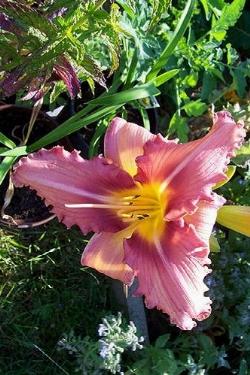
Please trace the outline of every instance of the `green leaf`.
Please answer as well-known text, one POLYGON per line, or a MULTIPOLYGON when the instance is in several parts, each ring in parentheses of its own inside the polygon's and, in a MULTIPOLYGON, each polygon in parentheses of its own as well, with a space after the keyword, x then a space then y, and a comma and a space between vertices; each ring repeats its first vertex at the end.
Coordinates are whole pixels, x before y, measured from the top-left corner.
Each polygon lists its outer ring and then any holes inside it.
POLYGON ((28 152, 32 152, 36 150, 46 146, 59 140, 77 131, 86 126, 98 121, 102 118, 115 111, 120 108, 122 104, 121 105, 113 106, 102 108, 90 114, 83 119, 79 119, 75 121, 70 122, 66 122, 62 124, 58 127, 40 139, 29 146, 28 147, 28 152))
POLYGON ((201 95, 201 100, 209 100, 209 98, 216 87, 216 80, 214 76, 210 73, 205 71, 204 75, 203 76, 202 86, 201 95))
POLYGON ((167 135, 172 135, 170 134, 176 133, 178 137, 181 142, 187 142, 188 138, 187 136, 188 132, 188 127, 187 123, 186 118, 182 117, 176 112, 173 116, 170 122, 168 130, 167 135))
POLYGON ((133 8, 126 2, 122 0, 116 0, 116 1, 125 11, 131 19, 134 19, 135 15, 133 8))
POLYGON ((5 157, 2 161, 0 165, 0 185, 1 185, 5 177, 11 168, 15 161, 16 161, 17 157, 5 157))
POLYGON ((19 146, 21 147, 17 147, 13 149, 9 150, 0 152, 0 156, 2 157, 9 156, 7 157, 12 156, 18 157, 20 156, 27 155, 28 151, 27 153, 27 146, 19 146))
POLYGON ((237 69, 233 70, 231 74, 233 75, 233 82, 238 95, 242 98, 244 97, 246 93, 247 83, 245 75, 243 70, 239 68, 240 69, 235 68, 237 69))
POLYGON ((239 375, 249 375, 247 363, 245 359, 242 359, 240 363, 239 375))
POLYGON ((109 94, 101 96, 100 97, 89 102, 86 108, 79 112, 74 116, 46 135, 28 147, 28 151, 31 152, 55 142, 76 131, 77 131, 86 126, 97 121, 113 112, 114 112, 129 101, 136 100, 149 97, 150 96, 158 95, 160 92, 152 83, 148 83, 140 86, 137 86, 128 90, 125 90, 115 94, 109 94), (95 108, 94 107, 98 105, 104 105, 105 107, 98 110, 86 116, 85 115, 95 108), (80 117, 85 116, 84 119, 80 117))
POLYGON ((223 9, 220 18, 214 22, 212 28, 210 32, 211 36, 215 38, 219 42, 223 40, 226 34, 227 30, 231 27, 235 25, 241 14, 245 4, 245 0, 235 0, 230 4, 226 4, 223 9))
POLYGON ((0 147, 0 155, 5 152, 9 150, 9 149, 4 147, 0 147))
POLYGON ((160 94, 160 92, 155 86, 155 85, 149 82, 149 83, 142 85, 133 87, 133 88, 114 94, 112 94, 97 98, 89 102, 90 105, 111 105, 111 106, 124 104, 130 101, 135 100, 142 99, 147 97, 154 96, 160 94))
POLYGON ((238 151, 237 149, 236 156, 232 160, 234 164, 240 167, 246 168, 249 164, 250 166, 250 140, 248 140, 238 151))
POLYGON ((166 72, 156 77, 150 81, 150 82, 154 83, 155 87, 159 87, 160 86, 175 76, 179 73, 180 69, 173 69, 171 70, 166 72))
POLYGON ((169 340, 170 338, 170 334, 165 334, 160 336, 156 339, 155 343, 155 347, 158 348, 164 348, 169 340))
POLYGON ((6 146, 6 147, 11 149, 15 147, 16 147, 15 143, 7 137, 1 132, 0 133, 0 143, 1 143, 6 146))
POLYGON ((197 117, 201 115, 206 111, 208 107, 207 104, 206 104, 199 99, 195 101, 191 101, 183 106, 182 108, 185 110, 186 114, 190 117, 195 116, 193 117, 197 117))
POLYGON ((156 77, 158 73, 166 64, 168 59, 172 54, 175 48, 180 40, 184 34, 188 26, 190 21, 193 14, 195 4, 195 0, 188 0, 184 9, 181 17, 179 21, 172 37, 168 44, 160 56, 156 61, 152 68, 147 77, 147 81, 150 81, 156 77))
POLYGON ((92 138, 90 143, 88 155, 90 159, 91 158, 97 154, 98 154, 98 149, 100 142, 101 137, 104 135, 107 128, 108 124, 106 120, 101 120, 98 124, 95 130, 95 132, 92 138))

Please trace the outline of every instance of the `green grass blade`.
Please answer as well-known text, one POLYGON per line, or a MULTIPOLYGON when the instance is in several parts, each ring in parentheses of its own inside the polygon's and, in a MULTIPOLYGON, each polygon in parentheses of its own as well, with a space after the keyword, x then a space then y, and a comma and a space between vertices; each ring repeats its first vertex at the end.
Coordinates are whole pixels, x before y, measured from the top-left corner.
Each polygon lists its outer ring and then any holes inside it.
POLYGON ((8 148, 10 148, 11 149, 16 147, 15 143, 7 137, 1 132, 0 133, 0 143, 1 143, 8 148))
POLYGON ((174 50, 181 38, 184 34, 187 28, 192 16, 196 0, 188 0, 184 9, 181 17, 179 21, 172 37, 168 44, 160 56, 156 61, 152 68, 147 77, 147 81, 150 81, 156 77, 161 68, 165 66, 168 59, 173 52, 174 50))

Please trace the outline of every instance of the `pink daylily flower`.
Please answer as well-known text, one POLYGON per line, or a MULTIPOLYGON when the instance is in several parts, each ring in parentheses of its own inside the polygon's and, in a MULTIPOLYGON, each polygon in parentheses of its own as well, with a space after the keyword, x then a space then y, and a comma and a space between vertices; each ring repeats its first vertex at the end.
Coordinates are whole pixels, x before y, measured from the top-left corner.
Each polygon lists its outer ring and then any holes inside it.
POLYGON ((225 202, 224 198, 216 194, 212 189, 215 184, 224 179, 226 167, 235 150, 241 146, 245 133, 242 123, 236 124, 228 112, 223 111, 214 115, 214 124, 210 132, 201 139, 184 144, 164 139, 161 135, 154 135, 143 128, 116 117, 110 124, 105 137, 104 154, 89 161, 81 158, 76 150, 70 153, 59 147, 48 150, 42 150, 21 159, 14 169, 13 180, 16 186, 29 186, 45 199, 46 204, 53 205, 53 211, 66 226, 78 225, 84 234, 90 231, 96 232, 85 249, 82 258, 82 264, 96 269, 103 273, 130 285, 134 277, 138 278, 139 286, 135 294, 144 295, 147 308, 157 308, 168 314, 172 323, 185 330, 191 330, 196 324, 195 320, 202 320, 208 317, 211 311, 211 300, 203 294, 208 290, 203 280, 209 271, 209 240, 218 210, 225 202))

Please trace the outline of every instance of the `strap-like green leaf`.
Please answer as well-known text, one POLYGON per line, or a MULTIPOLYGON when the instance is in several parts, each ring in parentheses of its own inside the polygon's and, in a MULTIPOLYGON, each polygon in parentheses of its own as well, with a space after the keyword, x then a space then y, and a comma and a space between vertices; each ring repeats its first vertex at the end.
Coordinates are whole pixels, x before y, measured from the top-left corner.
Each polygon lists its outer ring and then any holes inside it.
POLYGON ((25 155, 28 153, 27 150, 27 146, 19 146, 21 147, 17 147, 10 150, 6 150, 0 151, 0 157, 7 157, 5 156, 12 157, 17 157, 25 155))
POLYGON ((89 102, 89 104, 108 105, 119 105, 134 100, 142 99, 150 96, 154 96, 160 94, 160 92, 155 86, 153 83, 149 83, 142 85, 133 87, 133 88, 120 92, 113 94, 97 98, 89 102))
MULTIPOLYGON (((157 95, 161 92, 151 83, 150 83, 139 86, 137 86, 131 89, 122 91, 118 93, 99 97, 99 98, 93 100, 88 103, 88 108, 93 109, 97 105, 101 105, 106 106, 95 111, 88 115, 83 118, 78 118, 80 117, 79 113, 74 116, 68 121, 65 122, 45 136, 28 147, 28 151, 31 152, 55 142, 74 132, 79 130, 84 127, 90 124, 98 121, 102 118, 111 113, 118 110, 122 106, 128 102, 134 100, 136 100, 157 95)), ((83 115, 84 111, 81 113, 83 115)))
POLYGON ((0 143, 1 143, 7 147, 7 148, 11 148, 11 149, 15 147, 16 147, 15 143, 6 136, 1 132, 0 133, 0 143))
POLYGON ((147 77, 147 81, 151 81, 152 79, 156 77, 161 68, 165 66, 168 59, 173 52, 179 41, 184 34, 187 28, 192 16, 195 4, 195 0, 188 0, 184 9, 181 17, 179 21, 172 37, 168 44, 160 56, 156 61, 152 68, 147 77))
POLYGON ((1 185, 5 177, 11 168, 15 161, 16 161, 17 157, 5 157, 2 161, 0 165, 0 185, 1 185))

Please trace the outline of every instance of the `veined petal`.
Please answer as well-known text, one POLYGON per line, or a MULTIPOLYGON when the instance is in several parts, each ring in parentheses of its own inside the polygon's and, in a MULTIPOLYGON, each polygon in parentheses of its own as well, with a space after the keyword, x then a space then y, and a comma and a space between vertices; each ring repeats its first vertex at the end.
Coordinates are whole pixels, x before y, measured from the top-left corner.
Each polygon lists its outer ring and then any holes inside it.
POLYGON ((100 156, 89 161, 80 157, 77 151, 70 153, 58 146, 50 150, 42 150, 21 159, 19 163, 14 167, 13 181, 16 186, 29 186, 37 191, 38 195, 45 199, 45 204, 54 206, 52 210, 68 228, 75 224, 79 226, 84 233, 90 231, 99 232, 104 231, 115 232, 123 229, 125 225, 118 217, 115 210, 104 208, 90 208, 91 204, 103 204, 108 203, 112 193, 122 189, 131 188, 135 186, 130 175, 100 156), (70 208, 64 206, 71 204, 89 204, 89 207, 70 208))
POLYGON ((143 147, 146 142, 151 139, 155 139, 155 136, 145 129, 133 123, 128 122, 121 118, 116 117, 112 121, 109 126, 105 136, 104 145, 104 153, 105 157, 109 158, 113 161, 124 170, 128 172, 133 177, 137 172, 137 166, 135 161, 136 157, 143 154, 143 147))
POLYGON ((217 216, 217 222, 223 226, 250 237, 250 207, 248 206, 226 205, 219 209, 217 216))
POLYGON ((201 201, 198 204, 198 208, 193 214, 184 216, 184 220, 188 225, 192 225, 198 237, 206 244, 206 248, 203 249, 204 255, 208 255, 210 246, 210 241, 213 228, 216 221, 217 213, 218 209, 224 204, 226 200, 222 197, 214 193, 213 194, 213 199, 211 202, 201 201))
POLYGON ((212 187, 218 182, 226 177, 224 173, 230 157, 233 156, 235 149, 239 148, 245 135, 245 132, 241 123, 236 124, 233 120, 228 112, 218 112, 214 118, 214 124, 210 132, 204 138, 184 144, 177 144, 172 141, 166 142, 160 135, 155 139, 148 141, 144 147, 144 155, 137 158, 138 169, 139 171, 135 179, 141 182, 148 183, 155 181, 162 183, 162 189, 166 189, 168 193, 168 211, 165 219, 172 220, 178 218, 188 213, 193 213, 199 200, 212 201, 212 187))
POLYGON ((124 249, 123 244, 125 236, 124 231, 121 231, 116 233, 103 233, 95 234, 89 242, 84 251, 82 256, 81 263, 86 266, 93 268, 102 273, 108 276, 121 281, 126 284, 131 284, 133 280, 134 274, 132 269, 128 265, 124 263, 124 249))
POLYGON ((138 234, 134 234, 131 238, 125 241, 125 262, 134 270, 139 282, 139 286, 136 292, 137 295, 144 295, 147 308, 152 308, 156 307, 169 315, 171 322, 175 324, 182 329, 189 330, 193 328, 196 324, 193 319, 202 320, 208 317, 211 310, 210 306, 211 302, 209 298, 204 296, 204 292, 208 290, 203 281, 204 278, 209 271, 205 264, 209 262, 205 252, 201 251, 205 246, 204 242, 199 239, 191 226, 185 225, 181 227, 175 222, 170 222, 166 224, 165 235, 153 242, 148 242, 142 239, 138 234))

